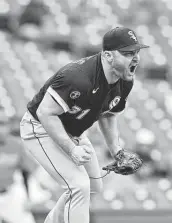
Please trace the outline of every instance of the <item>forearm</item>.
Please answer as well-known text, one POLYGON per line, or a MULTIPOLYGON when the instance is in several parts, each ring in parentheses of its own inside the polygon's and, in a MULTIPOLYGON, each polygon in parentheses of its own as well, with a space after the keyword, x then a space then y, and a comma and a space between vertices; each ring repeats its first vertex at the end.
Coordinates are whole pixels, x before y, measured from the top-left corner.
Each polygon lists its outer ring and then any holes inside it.
POLYGON ((74 142, 71 139, 67 133, 60 119, 57 115, 42 114, 38 114, 38 117, 41 123, 46 131, 56 144, 60 146, 67 154, 70 154, 71 151, 75 146, 74 142))
POLYGON ((119 149, 121 149, 120 143, 119 140, 119 134, 117 122, 117 117, 112 115, 107 117, 103 117, 99 120, 99 124, 101 131, 102 132, 108 147, 112 156, 113 156, 117 153, 119 149))

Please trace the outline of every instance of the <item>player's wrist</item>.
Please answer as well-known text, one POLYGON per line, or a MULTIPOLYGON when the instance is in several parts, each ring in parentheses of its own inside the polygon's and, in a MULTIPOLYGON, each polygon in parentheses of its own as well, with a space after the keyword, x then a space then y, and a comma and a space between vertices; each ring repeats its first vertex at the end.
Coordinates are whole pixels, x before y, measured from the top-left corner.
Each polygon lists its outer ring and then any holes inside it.
POLYGON ((69 134, 71 141, 71 142, 69 146, 69 150, 68 153, 71 158, 73 153, 73 152, 76 146, 78 146, 79 142, 77 138, 73 137, 70 135, 69 134))
POLYGON ((118 136, 115 136, 113 140, 113 142, 112 140, 109 144, 108 142, 108 147, 113 158, 121 149, 122 151, 122 146, 120 145, 119 138, 118 136))
POLYGON ((72 156, 73 152, 76 146, 75 143, 73 146, 69 147, 69 152, 68 153, 71 158, 72 156))
POLYGON ((123 149, 120 145, 114 145, 112 149, 110 151, 113 158, 114 158, 119 151, 123 149))

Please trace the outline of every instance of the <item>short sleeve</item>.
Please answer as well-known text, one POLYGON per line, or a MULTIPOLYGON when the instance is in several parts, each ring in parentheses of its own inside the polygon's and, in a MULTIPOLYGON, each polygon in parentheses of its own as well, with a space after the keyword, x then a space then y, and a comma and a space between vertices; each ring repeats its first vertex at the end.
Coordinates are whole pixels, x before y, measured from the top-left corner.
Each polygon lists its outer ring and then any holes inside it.
POLYGON ((110 112, 114 113, 123 111, 125 109, 126 101, 125 99, 121 98, 119 104, 115 106, 117 107, 113 107, 110 111, 110 112))
POLYGON ((54 99, 63 109, 66 113, 72 106, 74 101, 73 100, 78 97, 79 97, 80 92, 76 89, 68 79, 66 76, 62 75, 57 75, 52 81, 50 85, 47 90, 47 91, 54 99))
POLYGON ((123 81, 123 88, 121 97, 119 103, 109 111, 113 112, 111 113, 116 112, 120 112, 124 110, 125 108, 129 93, 130 93, 133 86, 133 81, 131 82, 123 81))
POLYGON ((112 92, 112 94, 110 94, 108 98, 104 104, 102 108, 102 113, 100 114, 113 113, 118 113, 124 110, 125 108, 128 97, 129 94, 132 88, 133 84, 133 82, 131 82, 123 81, 121 85, 121 93, 116 94, 116 91, 112 92))

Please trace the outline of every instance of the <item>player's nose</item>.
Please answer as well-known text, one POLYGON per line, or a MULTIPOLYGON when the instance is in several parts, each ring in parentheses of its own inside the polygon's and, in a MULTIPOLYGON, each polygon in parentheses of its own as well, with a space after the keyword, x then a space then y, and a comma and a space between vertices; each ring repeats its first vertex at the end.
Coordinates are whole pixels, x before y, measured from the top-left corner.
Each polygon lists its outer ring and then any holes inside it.
POLYGON ((133 62, 138 63, 139 63, 140 59, 140 57, 138 53, 136 53, 133 58, 133 62))

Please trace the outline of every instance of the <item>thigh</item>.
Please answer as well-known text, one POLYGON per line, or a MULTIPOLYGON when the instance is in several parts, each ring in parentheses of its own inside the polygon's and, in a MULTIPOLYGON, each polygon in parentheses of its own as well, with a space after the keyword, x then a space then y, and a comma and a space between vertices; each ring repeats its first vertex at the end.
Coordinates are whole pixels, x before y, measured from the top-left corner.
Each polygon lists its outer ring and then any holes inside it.
MULTIPOLYGON (((83 134, 79 142, 79 145, 87 145, 91 147, 93 151, 92 158, 91 156, 91 161, 85 164, 84 165, 85 168, 89 176, 90 177, 98 178, 101 177, 100 165, 99 164, 97 156, 95 150, 92 145, 90 141, 86 135, 84 134, 83 134)), ((103 187, 102 179, 92 179, 90 178, 91 192, 101 192, 103 187)))
POLYGON ((80 182, 84 182, 88 179, 88 175, 84 167, 85 166, 77 166, 71 159, 63 150, 61 147, 54 143, 54 142, 46 133, 44 129, 41 124, 38 127, 38 123, 36 123, 24 120, 21 125, 20 128, 21 134, 25 148, 30 152, 33 156, 43 167, 57 182, 60 185, 65 189, 68 189, 76 186, 78 180, 80 180, 80 182), (33 135, 33 131, 34 129, 34 133, 33 135))
POLYGON ((59 184, 65 189, 67 189, 69 185, 71 188, 76 186, 77 182, 77 178, 84 182, 85 180, 88 176, 83 166, 76 166, 72 160, 63 152, 61 148, 55 145, 53 141, 49 138, 41 138, 39 142, 37 140, 33 140, 25 141, 25 144, 30 152, 35 158, 43 167, 56 181, 59 184))

